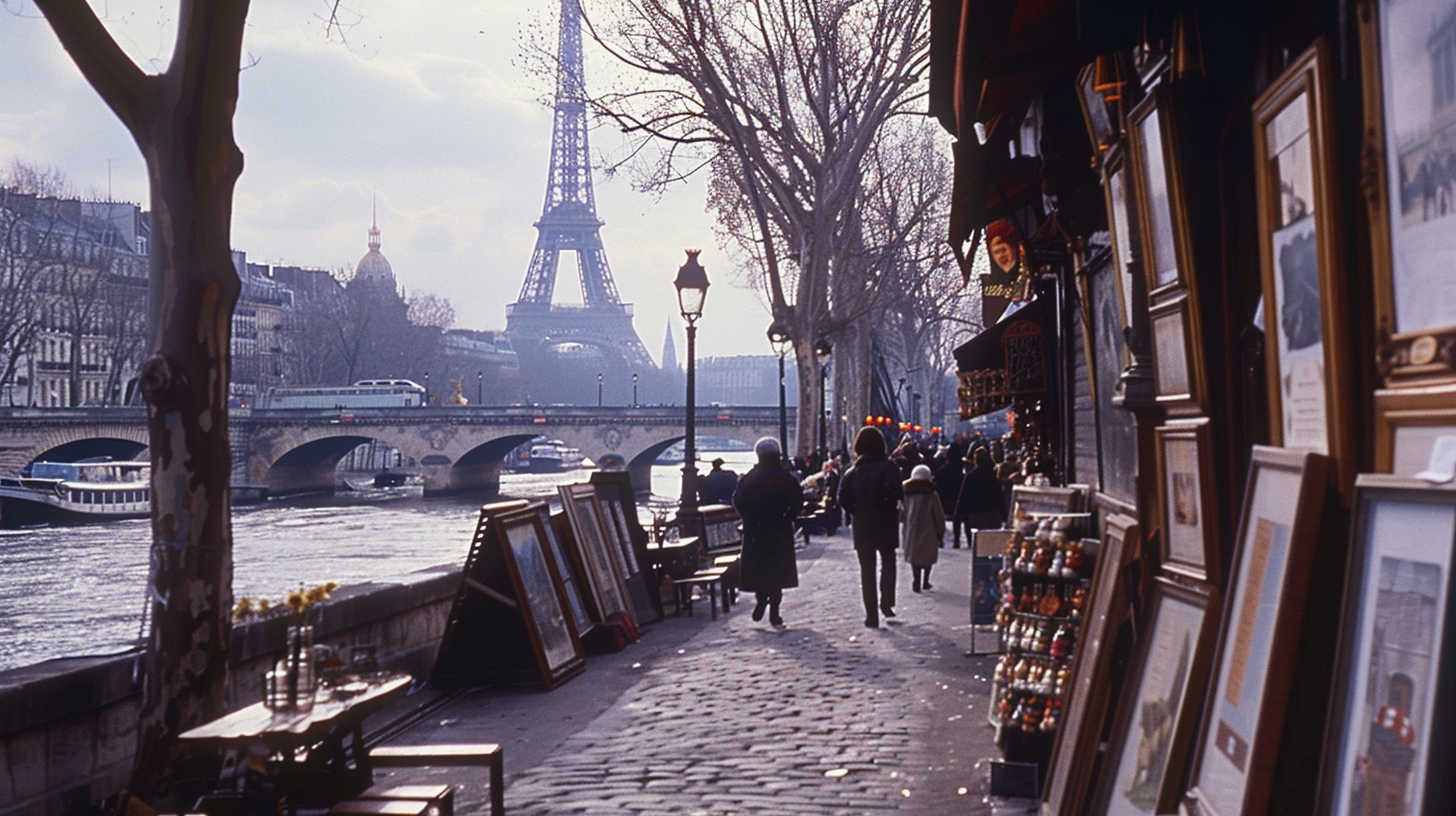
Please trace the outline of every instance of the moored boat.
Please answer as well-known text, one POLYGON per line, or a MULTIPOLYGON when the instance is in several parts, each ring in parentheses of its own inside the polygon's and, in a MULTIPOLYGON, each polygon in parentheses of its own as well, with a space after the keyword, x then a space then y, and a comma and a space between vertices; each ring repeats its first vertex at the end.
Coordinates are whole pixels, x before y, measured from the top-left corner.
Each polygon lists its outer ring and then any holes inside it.
POLYGON ((0 526, 9 527, 49 523, 72 523, 148 517, 150 510, 150 463, 146 461, 116 461, 108 459, 94 459, 75 462, 33 462, 17 477, 0 477, 0 526))

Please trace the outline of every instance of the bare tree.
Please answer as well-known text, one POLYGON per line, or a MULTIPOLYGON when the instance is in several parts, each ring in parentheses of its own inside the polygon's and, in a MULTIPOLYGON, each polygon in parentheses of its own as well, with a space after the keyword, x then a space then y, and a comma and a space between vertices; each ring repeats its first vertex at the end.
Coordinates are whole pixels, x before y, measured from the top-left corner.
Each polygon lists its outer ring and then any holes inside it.
MULTIPOLYGON (((855 275, 863 245, 856 212, 863 196, 863 166, 882 126, 894 116, 911 112, 922 92, 928 39, 926 4, 898 0, 681 0, 671 4, 648 0, 602 0, 591 15, 593 37, 629 71, 591 103, 636 141, 631 154, 644 188, 661 189, 705 167, 712 175, 711 205, 745 253, 761 264, 761 283, 775 318, 787 323, 794 342, 801 405, 819 404, 815 341, 847 328, 855 319, 853 298, 834 298, 836 274, 855 275)), ((801 453, 813 437, 815 416, 800 411, 798 425, 801 453)), ((851 356, 839 365, 856 369, 867 380, 868 354, 851 356)))
POLYGON ((148 357, 139 382, 148 408, 152 495, 151 626, 145 657, 139 741, 131 789, 141 797, 166 797, 179 755, 175 735, 223 713, 230 637, 232 558, 229 489, 231 454, 228 436, 228 359, 230 319, 241 286, 228 251, 234 186, 242 168, 242 155, 232 136, 247 0, 180 0, 176 43, 165 71, 148 75, 123 52, 87 3, 70 0, 35 0, 62 44, 89 83, 132 134, 148 167, 152 219, 148 357))

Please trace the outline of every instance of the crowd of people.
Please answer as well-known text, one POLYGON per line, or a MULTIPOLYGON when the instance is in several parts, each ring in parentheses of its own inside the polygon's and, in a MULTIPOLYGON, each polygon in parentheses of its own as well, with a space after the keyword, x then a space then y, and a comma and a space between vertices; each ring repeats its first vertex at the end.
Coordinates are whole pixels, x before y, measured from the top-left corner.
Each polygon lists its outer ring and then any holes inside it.
POLYGON ((898 549, 912 570, 912 592, 932 589, 930 578, 949 529, 952 548, 959 548, 963 531, 969 548, 974 530, 1003 527, 1014 484, 1046 483, 1051 466, 1050 458, 1036 445, 1024 445, 1014 431, 994 440, 979 434, 951 438, 907 434, 891 449, 882 431, 867 425, 857 433, 850 454, 821 461, 799 457, 786 464, 778 440, 767 436, 756 444, 757 465, 740 479, 717 458, 702 485, 703 500, 733 504, 744 521, 740 588, 757 596, 752 619, 760 621, 767 610, 772 625, 781 627, 783 590, 798 586, 794 549, 795 521, 809 509, 816 518, 832 518, 830 532, 842 520, 851 526, 860 569, 866 628, 879 628, 881 618, 895 617, 898 549))

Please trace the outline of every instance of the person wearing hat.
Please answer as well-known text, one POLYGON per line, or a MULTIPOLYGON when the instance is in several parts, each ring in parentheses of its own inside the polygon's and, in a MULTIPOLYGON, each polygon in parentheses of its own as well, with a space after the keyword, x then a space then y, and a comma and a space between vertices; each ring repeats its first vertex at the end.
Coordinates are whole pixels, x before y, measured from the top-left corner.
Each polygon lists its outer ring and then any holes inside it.
POLYGON ((939 497, 936 493, 931 469, 924 464, 914 467, 910 479, 902 483, 903 497, 900 514, 901 526, 901 541, 904 552, 904 560, 911 565, 913 577, 912 591, 916 593, 932 588, 930 582, 931 567, 938 561, 938 551, 942 544, 945 533, 946 519, 939 497))
POLYGON ((700 490, 701 503, 706 504, 731 504, 739 479, 738 475, 732 470, 724 469, 724 460, 720 457, 712 460, 710 472, 704 477, 700 490))
POLYGON ((740 559, 740 590, 756 593, 756 602, 752 615, 754 621, 762 620, 766 608, 770 615, 770 622, 774 627, 784 626, 780 608, 784 589, 798 587, 793 522, 803 507, 803 494, 797 479, 783 467, 780 444, 774 437, 763 437, 755 444, 758 463, 738 481, 730 499, 743 521, 743 541, 740 559))

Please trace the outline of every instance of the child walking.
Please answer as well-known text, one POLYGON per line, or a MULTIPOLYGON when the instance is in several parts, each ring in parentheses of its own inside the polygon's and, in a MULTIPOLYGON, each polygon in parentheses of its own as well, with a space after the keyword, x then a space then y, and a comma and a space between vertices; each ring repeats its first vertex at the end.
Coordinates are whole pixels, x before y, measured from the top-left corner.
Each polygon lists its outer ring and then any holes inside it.
POLYGON ((911 478, 903 483, 903 500, 901 508, 901 534, 905 560, 911 565, 913 576, 912 591, 918 593, 925 589, 931 589, 930 577, 932 566, 938 561, 938 553, 945 535, 946 517, 939 497, 936 493, 930 468, 924 465, 918 465, 912 470, 911 478))

